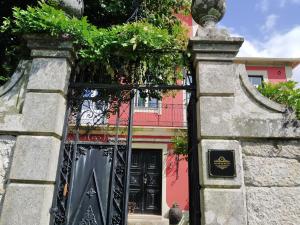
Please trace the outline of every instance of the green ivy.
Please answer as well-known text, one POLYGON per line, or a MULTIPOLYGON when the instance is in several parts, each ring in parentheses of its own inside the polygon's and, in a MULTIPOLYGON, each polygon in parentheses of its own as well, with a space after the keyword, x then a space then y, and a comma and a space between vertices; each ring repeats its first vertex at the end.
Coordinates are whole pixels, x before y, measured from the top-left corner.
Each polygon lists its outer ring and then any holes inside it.
MULTIPOLYGON (((127 65, 138 60, 143 67, 143 72, 139 73, 137 77, 133 78, 130 82, 135 82, 138 80, 145 80, 144 76, 147 71, 156 71, 157 77, 153 77, 152 81, 155 83, 167 83, 172 78, 175 64, 182 65, 186 62, 182 54, 177 52, 186 50, 187 38, 184 28, 179 24, 174 24, 172 27, 164 28, 156 26, 145 20, 119 25, 115 25, 107 28, 100 28, 90 23, 86 16, 80 19, 67 15, 64 11, 40 1, 37 7, 28 6, 26 10, 15 7, 13 9, 13 18, 5 18, 1 28, 1 33, 9 33, 16 36, 20 36, 27 33, 46 34, 57 37, 63 36, 72 39, 76 48, 77 58, 81 65, 84 64, 95 68, 99 67, 100 63, 106 65, 107 72, 114 76, 118 73, 118 67, 120 64, 127 65), (149 53, 155 51, 163 51, 172 52, 169 54, 160 54, 155 57, 149 53)), ((122 74, 128 77, 131 74, 122 74)))
POLYGON ((272 100, 276 102, 284 105, 291 108, 295 111, 297 118, 300 119, 300 88, 297 88, 297 82, 291 81, 287 81, 289 82, 269 83, 265 83, 262 85, 258 87, 258 89, 261 93, 263 95, 272 100))
POLYGON ((174 150, 174 154, 178 155, 182 155, 187 156, 188 154, 188 139, 187 132, 185 131, 179 131, 179 133, 171 139, 172 145, 173 143, 174 150))

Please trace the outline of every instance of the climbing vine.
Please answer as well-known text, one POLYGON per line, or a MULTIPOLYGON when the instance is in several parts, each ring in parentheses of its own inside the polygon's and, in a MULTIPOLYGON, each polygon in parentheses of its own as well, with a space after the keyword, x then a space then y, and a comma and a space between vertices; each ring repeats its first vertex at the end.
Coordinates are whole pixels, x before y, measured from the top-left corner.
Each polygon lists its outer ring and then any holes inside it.
POLYGON ((121 75, 128 83, 145 82, 147 73, 147 81, 156 84, 168 83, 174 75, 174 67, 184 66, 186 63, 185 55, 181 53, 186 50, 187 39, 186 30, 174 15, 180 8, 185 9, 187 1, 170 0, 164 1, 155 10, 155 4, 158 0, 147 3, 142 1, 135 5, 130 1, 125 1, 127 4, 119 4, 120 1, 108 1, 100 0, 95 2, 87 1, 86 6, 86 10, 89 15, 80 19, 67 15, 63 10, 59 9, 59 4, 51 4, 40 1, 37 6, 29 6, 25 9, 13 7, 12 16, 5 18, 2 24, 0 32, 10 40, 15 39, 14 43, 6 47, 4 52, 7 60, 1 61, 0 77, 1 81, 7 79, 14 69, 19 58, 24 58, 28 57, 28 51, 20 41, 23 34, 31 33, 40 34, 47 34, 52 36, 68 38, 73 41, 76 49, 76 61, 80 68, 91 68, 90 72, 98 73, 97 68, 105 66, 107 74, 111 74, 111 81, 118 81, 121 75), (140 71, 135 73, 136 77, 128 73, 133 71, 127 68, 134 66, 137 69, 137 63, 140 71), (123 20, 131 15, 135 19, 128 21, 123 20), (114 15, 119 15, 119 20, 114 20, 114 15), (101 22, 102 17, 110 18, 109 22, 107 19, 101 22), (154 52, 160 53, 153 57, 154 52))

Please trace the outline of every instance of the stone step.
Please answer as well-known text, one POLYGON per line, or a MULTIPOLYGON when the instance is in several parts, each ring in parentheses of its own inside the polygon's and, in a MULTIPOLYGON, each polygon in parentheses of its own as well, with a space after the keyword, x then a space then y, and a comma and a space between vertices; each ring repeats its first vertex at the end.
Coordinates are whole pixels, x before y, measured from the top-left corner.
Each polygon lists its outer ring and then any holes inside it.
POLYGON ((128 220, 128 225, 169 225, 169 220, 161 216, 149 215, 129 215, 128 220))

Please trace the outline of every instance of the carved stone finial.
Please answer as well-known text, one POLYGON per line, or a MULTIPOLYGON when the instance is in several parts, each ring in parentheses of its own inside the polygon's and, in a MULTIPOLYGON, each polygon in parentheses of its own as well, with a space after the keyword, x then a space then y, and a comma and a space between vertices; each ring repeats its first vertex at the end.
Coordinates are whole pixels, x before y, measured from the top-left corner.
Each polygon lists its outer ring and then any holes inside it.
POLYGON ((192 16, 195 21, 200 25, 203 27, 214 27, 216 23, 220 21, 223 17, 225 13, 226 9, 226 0, 193 0, 192 3, 192 16))
POLYGON ((57 1, 63 10, 64 10, 68 13, 75 16, 79 17, 83 15, 84 9, 84 4, 83 0, 55 0, 53 1, 57 1))

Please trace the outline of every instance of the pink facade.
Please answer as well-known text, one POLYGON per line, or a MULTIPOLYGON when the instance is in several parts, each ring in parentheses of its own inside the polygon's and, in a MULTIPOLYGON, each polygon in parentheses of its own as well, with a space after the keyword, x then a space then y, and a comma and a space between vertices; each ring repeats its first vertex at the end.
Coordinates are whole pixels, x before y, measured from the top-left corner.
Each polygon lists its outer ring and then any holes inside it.
MULTIPOLYGON (((285 81, 287 80, 287 78, 285 66, 246 66, 247 71, 266 71, 267 74, 267 78, 269 82, 273 82, 275 83, 285 81)), ((258 75, 260 75, 259 73, 258 75)))
POLYGON ((167 179, 167 197, 166 195, 168 207, 172 206, 174 202, 178 203, 181 209, 187 211, 188 211, 189 207, 188 176, 188 163, 185 157, 180 157, 179 161, 177 164, 177 160, 175 155, 170 155, 167 159, 166 175, 167 179))

